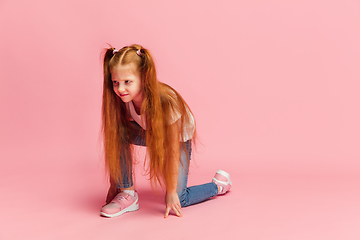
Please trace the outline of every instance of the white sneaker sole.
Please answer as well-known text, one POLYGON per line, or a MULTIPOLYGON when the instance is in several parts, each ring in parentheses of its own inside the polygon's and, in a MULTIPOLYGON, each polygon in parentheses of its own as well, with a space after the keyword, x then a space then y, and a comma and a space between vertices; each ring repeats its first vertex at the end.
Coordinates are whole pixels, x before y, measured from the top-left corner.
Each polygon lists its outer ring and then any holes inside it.
POLYGON ((110 218, 119 216, 127 212, 135 211, 139 209, 138 199, 136 199, 136 200, 133 204, 128 207, 124 209, 119 212, 113 214, 109 214, 102 212, 100 212, 101 215, 107 217, 109 217, 110 218))

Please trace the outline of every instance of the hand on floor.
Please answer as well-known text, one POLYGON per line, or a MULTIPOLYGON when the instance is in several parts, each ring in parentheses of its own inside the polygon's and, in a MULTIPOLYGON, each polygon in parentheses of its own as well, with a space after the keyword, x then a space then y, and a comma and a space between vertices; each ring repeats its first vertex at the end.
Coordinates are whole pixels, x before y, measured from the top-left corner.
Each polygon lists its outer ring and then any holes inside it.
POLYGON ((182 217, 180 200, 179 199, 178 195, 175 191, 174 193, 166 193, 165 198, 166 208, 165 212, 165 216, 163 217, 167 218, 169 214, 170 210, 173 210, 175 214, 179 217, 182 217))

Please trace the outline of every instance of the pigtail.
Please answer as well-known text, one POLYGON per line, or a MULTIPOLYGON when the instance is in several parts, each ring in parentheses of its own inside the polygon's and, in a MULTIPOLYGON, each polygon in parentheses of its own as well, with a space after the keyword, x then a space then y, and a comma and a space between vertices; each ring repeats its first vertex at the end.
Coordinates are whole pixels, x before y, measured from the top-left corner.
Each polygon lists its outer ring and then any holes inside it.
MULTIPOLYGON (((150 159, 149 166, 149 173, 152 186, 156 183, 163 185, 170 186, 174 185, 172 164, 167 161, 180 161, 179 149, 184 150, 188 158, 188 153, 184 142, 179 140, 184 139, 184 131, 186 124, 191 122, 189 115, 192 113, 189 107, 179 93, 168 85, 162 83, 157 80, 155 65, 149 51, 146 49, 141 48, 141 53, 142 63, 140 66, 144 94, 144 98, 141 111, 145 113, 147 130, 146 131, 146 141, 150 159), (177 119, 173 119, 174 115, 181 116, 177 119), (173 143, 176 141, 177 146, 173 143)), ((193 140, 196 137, 194 128, 193 140)), ((187 158, 188 164, 190 159, 187 158)), ((193 123, 195 126, 195 119, 193 123)))
POLYGON ((132 159, 131 156, 131 150, 129 144, 129 129, 127 121, 127 114, 125 105, 118 96, 114 93, 112 79, 111 80, 110 64, 113 59, 114 53, 114 48, 108 48, 105 53, 103 66, 104 74, 103 90, 102 113, 102 128, 104 144, 105 162, 106 168, 110 176, 111 181, 121 186, 122 182, 122 171, 126 171, 128 174, 131 170, 132 159), (124 152, 125 159, 123 159, 128 167, 127 169, 121 169, 119 162, 120 152, 124 152))
POLYGON ((161 185, 164 183, 164 174, 166 166, 165 152, 166 132, 166 125, 164 119, 166 115, 163 111, 160 95, 159 83, 157 79, 155 67, 153 60, 148 50, 140 48, 142 61, 139 71, 141 72, 144 97, 141 111, 145 113, 146 119, 145 119, 147 128, 146 131, 146 139, 147 147, 150 159, 149 166, 149 174, 152 185, 157 182, 161 185))

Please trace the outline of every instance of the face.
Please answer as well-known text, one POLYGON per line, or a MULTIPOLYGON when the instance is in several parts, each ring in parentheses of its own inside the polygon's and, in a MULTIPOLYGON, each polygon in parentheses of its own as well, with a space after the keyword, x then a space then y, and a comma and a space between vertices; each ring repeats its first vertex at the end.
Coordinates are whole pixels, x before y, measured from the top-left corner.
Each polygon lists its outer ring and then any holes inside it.
POLYGON ((112 78, 114 92, 120 97, 123 102, 128 102, 132 101, 137 104, 141 103, 143 99, 141 88, 141 77, 139 71, 137 71, 135 65, 132 63, 125 65, 121 65, 111 70, 111 74, 112 78))

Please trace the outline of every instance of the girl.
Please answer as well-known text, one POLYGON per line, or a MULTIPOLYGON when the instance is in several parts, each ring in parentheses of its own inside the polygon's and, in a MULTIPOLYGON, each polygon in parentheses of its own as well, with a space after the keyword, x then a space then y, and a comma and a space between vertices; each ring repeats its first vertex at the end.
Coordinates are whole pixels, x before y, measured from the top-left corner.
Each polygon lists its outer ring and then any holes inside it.
POLYGON ((152 184, 158 183, 166 189, 165 200, 166 207, 165 214, 165 219, 172 209, 178 217, 182 216, 181 207, 189 206, 220 194, 226 193, 232 185, 229 174, 221 170, 217 171, 211 183, 187 188, 187 180, 192 148, 192 143, 195 138, 195 120, 189 107, 179 93, 169 86, 157 80, 154 62, 148 50, 139 45, 131 45, 118 50, 111 48, 107 49, 104 58, 104 76, 102 114, 104 141, 105 161, 110 177, 111 185, 108 192, 106 204, 101 210, 101 215, 107 217, 119 216, 126 212, 138 210, 139 206, 137 193, 134 189, 132 175, 132 149, 130 144, 146 146, 150 158, 149 165, 150 180, 152 184))

